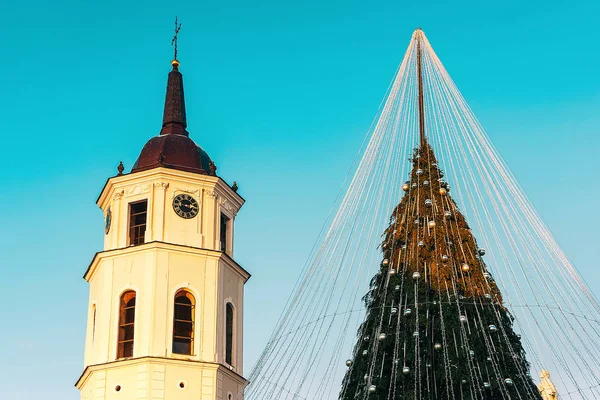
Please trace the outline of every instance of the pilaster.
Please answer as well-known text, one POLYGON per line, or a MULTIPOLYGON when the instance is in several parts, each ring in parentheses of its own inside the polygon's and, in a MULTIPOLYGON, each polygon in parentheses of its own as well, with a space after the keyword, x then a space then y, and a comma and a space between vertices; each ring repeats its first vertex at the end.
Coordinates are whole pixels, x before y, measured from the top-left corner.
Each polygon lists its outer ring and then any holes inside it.
POLYGON ((154 190, 154 205, 152 209, 153 213, 152 218, 155 221, 154 226, 154 231, 151 236, 151 240, 160 241, 164 241, 164 228, 165 214, 167 206, 166 201, 166 191, 169 186, 169 182, 156 182, 153 184, 154 190))

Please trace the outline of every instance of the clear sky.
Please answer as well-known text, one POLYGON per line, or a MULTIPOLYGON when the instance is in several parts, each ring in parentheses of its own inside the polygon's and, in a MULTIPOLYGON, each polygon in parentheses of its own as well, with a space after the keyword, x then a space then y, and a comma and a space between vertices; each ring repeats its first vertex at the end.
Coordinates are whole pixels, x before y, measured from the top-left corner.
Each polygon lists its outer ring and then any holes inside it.
POLYGON ((211 155, 226 181, 236 180, 247 202, 236 221, 236 259, 254 275, 246 287, 246 368, 247 372, 264 344, 347 173, 415 27, 421 26, 441 59, 535 205, 596 294, 600 295, 598 199, 600 195, 597 163, 600 152, 599 4, 595 1, 411 2, 389 1, 216 2, 180 1, 49 1, 0 2, 0 114, 2 142, 0 260, 0 399, 78 399, 74 383, 82 371, 88 286, 81 277, 94 253, 103 247, 103 215, 94 202, 107 177, 114 175, 120 159, 129 170, 146 140, 159 132, 167 74, 172 53, 170 42, 175 14, 183 21, 180 49, 191 137, 211 155))

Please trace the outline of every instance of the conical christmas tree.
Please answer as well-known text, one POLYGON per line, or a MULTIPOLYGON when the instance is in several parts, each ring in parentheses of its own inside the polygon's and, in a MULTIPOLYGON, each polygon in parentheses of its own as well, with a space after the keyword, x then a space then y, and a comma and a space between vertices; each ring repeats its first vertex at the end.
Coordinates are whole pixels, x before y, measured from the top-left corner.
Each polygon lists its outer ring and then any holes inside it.
POLYGON ((359 330, 358 340, 343 383, 340 399, 541 399, 529 372, 529 367, 520 338, 513 330, 513 318, 504 306, 501 294, 484 262, 485 251, 479 247, 464 217, 449 194, 450 189, 436 160, 433 150, 425 139, 412 156, 413 168, 409 179, 402 188, 407 192, 392 214, 382 245, 383 258, 379 271, 372 280, 369 293, 364 298, 367 309, 366 318, 359 330))

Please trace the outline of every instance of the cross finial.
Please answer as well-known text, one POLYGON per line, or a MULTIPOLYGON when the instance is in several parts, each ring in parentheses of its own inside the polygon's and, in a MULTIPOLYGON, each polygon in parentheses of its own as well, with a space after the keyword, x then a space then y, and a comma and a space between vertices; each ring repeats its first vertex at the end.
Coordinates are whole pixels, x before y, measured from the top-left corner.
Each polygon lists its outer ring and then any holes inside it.
POLYGON ((177 59, 178 47, 178 34, 180 30, 182 24, 178 22, 178 17, 176 17, 175 22, 175 30, 173 38, 171 43, 174 49, 174 56, 173 63, 178 65, 179 64, 177 59))

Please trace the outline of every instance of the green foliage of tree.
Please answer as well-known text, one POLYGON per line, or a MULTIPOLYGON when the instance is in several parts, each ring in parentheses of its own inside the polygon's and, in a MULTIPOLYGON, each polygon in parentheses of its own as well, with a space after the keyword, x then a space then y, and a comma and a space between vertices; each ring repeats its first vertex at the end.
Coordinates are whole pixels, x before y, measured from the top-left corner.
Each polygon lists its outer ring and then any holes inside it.
POLYGON ((483 251, 479 248, 468 224, 449 194, 450 188, 444 180, 431 147, 426 143, 414 152, 411 176, 405 187, 406 193, 392 215, 382 243, 382 264, 371 282, 369 291, 363 299, 367 310, 365 319, 359 330, 352 361, 345 376, 339 398, 343 400, 358 399, 542 399, 529 373, 529 364, 519 336, 513 329, 513 318, 503 303, 502 296, 483 260, 483 251))

